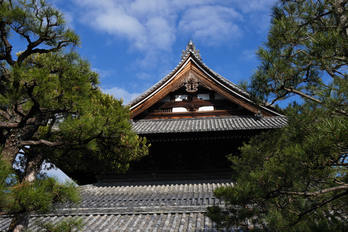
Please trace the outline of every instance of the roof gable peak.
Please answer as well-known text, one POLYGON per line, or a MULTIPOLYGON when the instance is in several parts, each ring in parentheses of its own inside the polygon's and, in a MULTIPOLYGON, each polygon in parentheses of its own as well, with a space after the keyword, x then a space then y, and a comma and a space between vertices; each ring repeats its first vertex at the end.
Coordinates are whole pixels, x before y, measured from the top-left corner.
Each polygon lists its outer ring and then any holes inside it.
MULTIPOLYGON (((249 94, 239 87, 212 70, 201 61, 201 57, 192 40, 190 40, 183 54, 181 62, 167 75, 153 86, 138 97, 129 103, 132 114, 131 118, 134 118, 141 114, 141 118, 146 114, 153 112, 158 111, 158 107, 163 108, 161 104, 167 104, 165 109, 169 108, 167 103, 163 103, 165 99, 170 102, 176 98, 173 92, 178 91, 178 94, 187 94, 188 100, 190 100, 189 95, 194 99, 193 95, 198 98, 198 94, 208 94, 213 101, 221 99, 215 99, 215 93, 224 98, 223 100, 227 102, 225 105, 233 105, 236 109, 235 105, 240 106, 240 109, 246 110, 248 114, 256 114, 260 111, 262 115, 268 117, 270 116, 281 115, 273 110, 257 104, 250 99, 249 94)), ((234 110, 230 110, 229 115, 241 114, 239 112, 231 112, 234 110)), ((203 102, 197 102, 199 106, 203 106, 203 102)), ((222 108, 218 104, 217 109, 222 108)), ((203 100, 207 102, 211 100, 203 100)), ((182 105, 178 103, 178 107, 182 105)), ((177 113, 172 111, 169 113, 177 113)))
POLYGON ((187 47, 186 45, 186 50, 183 50, 182 53, 183 53, 181 57, 181 61, 182 61, 191 53, 198 59, 201 61, 202 61, 202 59, 200 53, 198 49, 196 49, 196 47, 191 39, 190 38, 190 42, 189 40, 187 47))

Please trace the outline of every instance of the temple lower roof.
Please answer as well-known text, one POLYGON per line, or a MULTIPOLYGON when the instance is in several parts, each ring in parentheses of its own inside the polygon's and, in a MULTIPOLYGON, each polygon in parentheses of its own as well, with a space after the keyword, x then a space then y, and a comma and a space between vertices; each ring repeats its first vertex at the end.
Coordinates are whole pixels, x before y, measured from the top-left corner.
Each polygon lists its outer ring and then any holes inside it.
MULTIPOLYGON (((161 213, 151 214, 153 213, 145 214, 93 214, 80 216, 80 217, 85 225, 81 231, 88 232, 135 231, 184 231, 182 232, 191 231, 208 232, 217 231, 213 226, 212 222, 206 217, 204 213, 195 212, 193 213, 161 213)), ((32 217, 29 226, 29 231, 44 231, 36 224, 43 222, 51 222, 52 224, 56 224, 62 221, 62 220, 72 218, 71 216, 36 216, 32 217)), ((6 226, 10 224, 10 218, 0 219, 0 223, 3 222, 6 226)), ((0 231, 7 231, 4 229, 0 229, 0 231)))
MULTIPOLYGON (((179 231, 212 231, 214 226, 210 219, 205 216, 206 208, 215 204, 221 206, 225 203, 213 196, 213 190, 218 187, 223 186, 232 186, 231 180, 218 180, 162 181, 143 182, 99 183, 80 187, 82 198, 80 205, 75 205, 62 204, 56 212, 45 215, 32 215, 29 226, 29 230, 34 231, 39 230, 37 223, 47 222, 57 223, 67 218, 81 218, 84 224, 83 231, 179 231)), ((0 231, 6 231, 12 218, 4 216, 0 218, 0 231)))
POLYGON ((251 116, 234 116, 230 117, 215 117, 193 118, 167 119, 155 119, 151 120, 147 119, 137 121, 132 123, 132 127, 135 132, 140 135, 144 134, 175 133, 205 132, 222 131, 250 130, 261 129, 272 129, 281 128, 287 125, 287 118, 283 116, 267 117, 259 118, 251 116))

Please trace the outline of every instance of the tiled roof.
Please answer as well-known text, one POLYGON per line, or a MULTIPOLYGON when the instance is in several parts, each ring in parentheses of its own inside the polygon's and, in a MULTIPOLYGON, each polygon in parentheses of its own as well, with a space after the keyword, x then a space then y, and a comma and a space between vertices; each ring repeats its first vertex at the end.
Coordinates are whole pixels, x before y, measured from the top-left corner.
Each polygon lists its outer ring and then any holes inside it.
POLYGON ((272 129, 284 127, 287 123, 287 118, 282 116, 268 117, 264 117, 260 119, 250 116, 234 116, 230 117, 216 117, 194 118, 166 119, 140 120, 132 123, 133 130, 138 134, 174 133, 201 132, 223 131, 240 130, 265 129, 272 129))
MULTIPOLYGON (((32 215, 29 227, 31 231, 38 231, 37 222, 48 222, 57 223, 64 218, 79 217, 84 221, 84 227, 83 231, 212 231, 213 225, 211 221, 205 215, 206 207, 214 204, 221 205, 225 204, 213 196, 213 190, 220 186, 230 186, 233 184, 228 180, 212 180, 206 181, 177 181, 133 183, 103 183, 92 185, 81 186, 82 201, 79 205, 69 209, 67 205, 61 205, 59 210, 53 214, 47 215, 32 215)), ((10 223, 10 217, 0 217, 0 231, 6 231, 10 223)))
MULTIPOLYGON (((122 231, 128 232, 129 231, 150 231, 148 232, 157 231, 174 231, 172 232, 181 231, 189 231, 210 232, 215 231, 211 222, 203 213, 162 213, 164 212, 156 214, 94 214, 79 216, 82 220, 84 226, 82 230, 84 232, 109 232, 113 231, 117 232, 122 231)), ((37 223, 50 222, 53 224, 59 223, 64 219, 72 218, 72 216, 35 216, 30 218, 29 231, 41 231, 37 223)), ((0 231, 6 231, 5 227, 10 224, 11 218, 0 218, 0 228, 5 228, 0 231)))
MULTIPOLYGON (((132 106, 140 101, 150 94, 158 88, 174 75, 180 68, 184 63, 186 59, 187 56, 192 53, 192 54, 195 58, 195 56, 192 52, 188 52, 186 56, 181 61, 171 72, 143 93, 128 103, 127 105, 132 106)), ((244 95, 248 96, 249 94, 238 86, 222 76, 211 69, 200 60, 197 58, 193 60, 196 62, 201 66, 213 74, 216 79, 227 86, 228 87, 244 95)))

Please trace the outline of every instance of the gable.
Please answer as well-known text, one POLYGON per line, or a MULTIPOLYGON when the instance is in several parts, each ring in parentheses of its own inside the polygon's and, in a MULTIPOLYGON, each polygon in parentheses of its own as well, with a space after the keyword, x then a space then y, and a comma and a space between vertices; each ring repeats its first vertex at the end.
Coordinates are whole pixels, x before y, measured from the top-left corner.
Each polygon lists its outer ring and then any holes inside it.
POLYGON ((143 119, 160 119, 183 118, 222 116, 253 115, 261 113, 265 117, 280 115, 273 111, 255 104, 248 98, 248 94, 232 83, 211 70, 198 59, 193 53, 189 53, 185 59, 168 75, 138 98, 131 102, 132 119, 138 120, 143 119))
POLYGON ((170 92, 164 97, 155 103, 140 114, 139 114, 137 118, 146 119, 159 119, 182 118, 209 117, 216 116, 248 115, 254 115, 254 113, 238 104, 227 99, 212 89, 205 86, 199 85, 197 83, 189 81, 182 85, 182 83, 170 92))

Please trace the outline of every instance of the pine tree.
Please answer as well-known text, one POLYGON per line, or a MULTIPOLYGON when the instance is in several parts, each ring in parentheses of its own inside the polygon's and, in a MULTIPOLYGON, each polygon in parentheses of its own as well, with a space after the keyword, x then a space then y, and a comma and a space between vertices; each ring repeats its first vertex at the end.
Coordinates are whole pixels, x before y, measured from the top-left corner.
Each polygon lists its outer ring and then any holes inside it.
POLYGON ((137 136, 131 129, 129 118, 130 111, 121 101, 102 93, 98 87, 98 74, 92 71, 89 62, 80 58, 74 49, 80 42, 78 36, 66 26, 62 13, 42 0, 19 0, 13 1, 5 0, 0 2, 0 133, 1 161, 8 166, 18 167, 6 176, 1 176, 5 189, 0 189, 4 195, 0 196, 0 207, 2 212, 14 215, 9 231, 26 230, 31 212, 47 212, 52 209, 54 203, 68 200, 77 201, 76 192, 71 184, 62 185, 53 179, 41 175, 43 161, 52 162, 67 173, 83 173, 87 171, 92 175, 112 170, 121 172, 127 169, 130 161, 139 159, 147 153, 146 140, 137 136), (11 39, 13 34, 21 37, 26 46, 25 50, 13 56, 14 45, 11 39), (20 158, 15 158, 20 154, 20 158))
POLYGON ((348 211, 347 203, 348 199, 347 159, 348 153, 348 77, 347 73, 348 57, 348 2, 343 0, 281 0, 272 9, 272 20, 267 42, 257 52, 261 62, 248 83, 244 86, 255 99, 273 103, 299 95, 302 99, 300 103, 293 103, 284 110, 288 118, 288 125, 284 128, 259 135, 243 146, 239 157, 230 156, 236 175, 232 177, 235 185, 229 188, 219 188, 213 193, 226 202, 226 208, 212 207, 208 209, 208 215, 221 227, 234 226, 249 229, 271 231, 346 231, 348 227, 347 219, 348 211))

